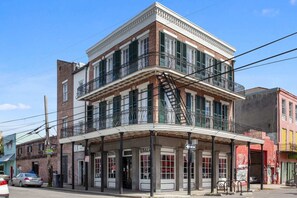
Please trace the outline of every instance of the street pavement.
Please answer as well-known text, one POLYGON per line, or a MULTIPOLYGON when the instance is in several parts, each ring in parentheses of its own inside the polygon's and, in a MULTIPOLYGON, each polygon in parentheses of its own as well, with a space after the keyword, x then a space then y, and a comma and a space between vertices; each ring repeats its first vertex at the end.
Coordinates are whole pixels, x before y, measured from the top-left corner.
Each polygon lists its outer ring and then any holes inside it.
MULTIPOLYGON (((90 194, 85 191, 79 192, 75 192, 67 190, 58 190, 50 189, 43 187, 44 188, 23 187, 19 187, 9 186, 10 194, 10 198, 62 198, 60 197, 67 198, 98 198, 109 197, 111 198, 119 196, 111 196, 96 194, 90 194)), ((223 197, 230 198, 269 198, 297 198, 297 188, 295 187, 275 186, 271 188, 266 187, 263 191, 256 190, 252 193, 245 193, 242 195, 237 194, 233 195, 223 195, 223 197)), ((168 193, 161 193, 163 194, 155 197, 162 197, 166 198, 173 197, 181 197, 177 192, 172 192, 168 193)), ((200 197, 205 197, 207 196, 193 195, 191 197, 199 198, 200 197)), ((188 196, 181 196, 186 197, 188 196)), ((143 196, 146 197, 148 196, 143 196)))

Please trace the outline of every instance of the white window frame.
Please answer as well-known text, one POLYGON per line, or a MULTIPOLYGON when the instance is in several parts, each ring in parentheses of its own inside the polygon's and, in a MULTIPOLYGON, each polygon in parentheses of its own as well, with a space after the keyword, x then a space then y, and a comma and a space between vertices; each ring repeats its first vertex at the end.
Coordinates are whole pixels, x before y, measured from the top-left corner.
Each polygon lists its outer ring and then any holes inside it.
POLYGON ((107 158, 107 187, 110 188, 116 188, 116 175, 116 171, 118 171, 116 165, 116 157, 114 152, 109 152, 107 158), (111 173, 114 174, 114 177, 110 177, 109 171, 110 173, 110 169, 109 165, 110 167, 109 159, 111 159, 111 157, 114 161, 115 171, 115 173, 111 173))
POLYGON ((128 75, 129 67, 129 46, 124 47, 121 51, 121 76, 123 77, 128 75))
POLYGON ((106 58, 106 83, 109 83, 113 81, 113 56, 112 54, 110 55, 106 58))
POLYGON ((68 80, 67 80, 63 82, 62 83, 62 88, 63 102, 67 102, 68 100, 68 80))
POLYGON ((161 190, 173 190, 175 189, 176 181, 176 155, 174 150, 169 148, 161 148, 160 163, 160 172, 161 186, 161 190), (174 166, 171 168, 175 169, 173 171, 173 173, 169 173, 169 174, 173 174, 173 178, 166 178, 162 179, 162 157, 163 155, 168 156, 173 156, 173 158, 174 166))
POLYGON ((148 66, 149 64, 149 55, 148 57, 149 49, 149 34, 147 34, 145 35, 139 39, 138 44, 139 42, 138 49, 139 58, 138 65, 138 70, 139 70, 148 66))
POLYGON ((293 103, 291 102, 289 102, 289 120, 292 124, 293 120, 293 103))
POLYGON ((191 46, 187 45, 187 55, 186 53, 187 59, 187 74, 189 74, 193 73, 195 69, 194 67, 196 60, 196 55, 195 51, 196 52, 195 48, 194 48, 191 46))
POLYGON ((94 186, 101 187, 101 169, 102 171, 101 164, 101 157, 95 157, 94 160, 94 186), (99 167, 99 173, 96 173, 97 170, 95 169, 98 169, 98 165, 99 167), (96 162, 96 161, 99 161, 99 164, 98 163, 96 168, 96 162))
POLYGON ((281 111, 282 115, 282 119, 285 120, 286 120, 287 116, 286 115, 286 100, 284 99, 281 100, 281 104, 282 110, 281 111))
MULTIPOLYGON (((191 188, 195 188, 196 171, 196 168, 195 163, 196 165, 195 151, 191 151, 192 155, 191 158, 192 156, 191 162, 193 167, 191 167, 191 171, 193 168, 193 171, 191 173, 191 188)), ((184 150, 183 153, 183 162, 184 170, 187 169, 186 170, 188 171, 188 164, 187 165, 188 157, 188 150, 184 150)), ((187 173, 185 175, 185 172, 183 170, 183 188, 185 189, 187 188, 188 180, 188 172, 187 173)))
POLYGON ((172 38, 174 37, 167 35, 169 34, 165 34, 165 66, 171 68, 173 68, 174 70, 175 64, 175 56, 176 42, 175 38, 172 38))

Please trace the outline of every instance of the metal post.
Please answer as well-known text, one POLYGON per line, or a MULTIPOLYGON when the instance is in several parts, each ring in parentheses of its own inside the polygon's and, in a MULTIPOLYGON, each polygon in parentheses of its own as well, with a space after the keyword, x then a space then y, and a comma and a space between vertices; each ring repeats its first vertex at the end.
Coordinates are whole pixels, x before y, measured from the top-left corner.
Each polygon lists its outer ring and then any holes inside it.
POLYGON ((120 142, 119 157, 119 170, 118 168, 119 174, 119 194, 123 194, 123 156, 122 158, 123 154, 123 133, 125 132, 120 132, 120 142))
MULTIPOLYGON (((191 195, 191 151, 190 146, 189 146, 188 151, 188 165, 187 163, 188 167, 187 165, 188 172, 187 176, 188 178, 187 191, 188 195, 191 195)), ((188 132, 188 145, 192 145, 190 144, 192 144, 191 137, 191 132, 188 132)))
POLYGON ((51 157, 51 153, 50 155, 49 150, 51 150, 51 146, 49 134, 49 130, 48 117, 47 105, 48 105, 47 101, 47 97, 45 95, 44 97, 44 101, 45 117, 45 123, 46 139, 46 151, 48 152, 47 155, 47 163, 48 179, 48 187, 52 187, 52 172, 51 157))
POLYGON ((215 136, 212 136, 212 155, 211 170, 211 193, 214 193, 215 183, 215 173, 214 175, 215 169, 215 165, 214 163, 215 159, 214 161, 215 157, 215 136))
POLYGON ((75 167, 74 162, 74 148, 75 142, 72 142, 72 189, 74 189, 75 176, 74 171, 74 165, 75 167))
POLYGON ((60 187, 63 188, 63 144, 60 144, 60 187))
POLYGON ((234 139, 231 139, 230 148, 230 177, 229 175, 230 179, 230 190, 232 193, 232 185, 234 177, 233 172, 234 166, 233 168, 234 162, 233 163, 234 159, 233 161, 234 157, 234 139))
POLYGON ((153 144, 154 146, 154 138, 153 140, 154 131, 152 130, 150 130, 150 159, 149 163, 150 167, 150 197, 153 197, 154 195, 154 185, 153 187, 154 173, 153 175, 154 171, 153 171, 154 169, 153 161, 154 159, 154 149, 153 144))
POLYGON ((105 187, 104 180, 105 182, 104 177, 104 136, 101 136, 101 192, 104 192, 104 185, 105 187))
POLYGON ((250 167, 251 159, 250 146, 250 142, 247 143, 248 149, 248 163, 247 178, 247 191, 250 191, 250 167))
POLYGON ((260 178, 261 176, 260 181, 261 183, 260 188, 262 191, 263 189, 263 183, 264 177, 263 179, 264 173, 264 157, 263 144, 261 144, 261 173, 260 178))
POLYGON ((85 142, 85 190, 88 190, 88 160, 90 160, 86 158, 88 158, 88 139, 86 139, 85 142))

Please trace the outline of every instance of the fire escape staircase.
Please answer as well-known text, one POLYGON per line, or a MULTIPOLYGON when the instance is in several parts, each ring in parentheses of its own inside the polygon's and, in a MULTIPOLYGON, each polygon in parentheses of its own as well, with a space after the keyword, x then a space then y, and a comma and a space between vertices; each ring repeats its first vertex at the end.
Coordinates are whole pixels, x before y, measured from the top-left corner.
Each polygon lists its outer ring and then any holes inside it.
POLYGON ((176 89, 177 87, 174 80, 172 76, 164 72, 158 75, 157 75, 160 85, 163 89, 175 113, 176 118, 179 122, 179 123, 183 125, 183 124, 192 125, 192 121, 190 113, 188 112, 185 104, 183 100, 180 96, 178 96, 176 89))

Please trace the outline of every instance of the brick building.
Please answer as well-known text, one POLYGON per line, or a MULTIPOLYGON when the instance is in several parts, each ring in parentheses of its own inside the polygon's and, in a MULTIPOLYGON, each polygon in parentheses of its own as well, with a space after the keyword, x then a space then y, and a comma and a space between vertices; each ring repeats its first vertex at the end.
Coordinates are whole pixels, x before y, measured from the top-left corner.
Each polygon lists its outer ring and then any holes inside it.
MULTIPOLYGON (((28 172, 32 171, 43 179, 44 183, 48 181, 47 157, 47 156, 45 152, 45 138, 40 138, 34 140, 23 143, 16 146, 16 166, 17 174, 21 172, 28 172)), ((57 171, 57 148, 56 150, 57 144, 57 136, 51 136, 50 139, 51 145, 53 149, 53 153, 51 156, 51 163, 53 167, 53 171, 57 171)))
MULTIPOLYGON (((275 172, 280 176, 280 182, 284 184, 287 180, 294 179, 295 171, 295 165, 297 162, 297 96, 281 88, 276 88, 270 89, 258 87, 246 91, 246 100, 236 101, 235 114, 237 121, 245 123, 248 125, 256 127, 266 132, 273 142, 278 146, 276 158, 277 165, 275 172)), ((249 130, 243 128, 240 129, 245 130, 249 130)))
POLYGON ((234 101, 246 98, 244 87, 234 82, 233 63, 232 59, 235 49, 166 7, 158 3, 155 3, 118 28, 87 50, 88 63, 84 65, 58 60, 57 65, 58 85, 58 134, 60 146, 58 163, 64 182, 75 184, 84 184, 87 190, 89 186, 99 186, 103 192, 105 188, 117 188, 121 194, 124 188, 145 191, 172 191, 176 190, 210 188, 212 192, 218 180, 232 179, 234 166, 234 145, 263 144, 263 140, 244 136, 236 133, 234 121, 234 101))

